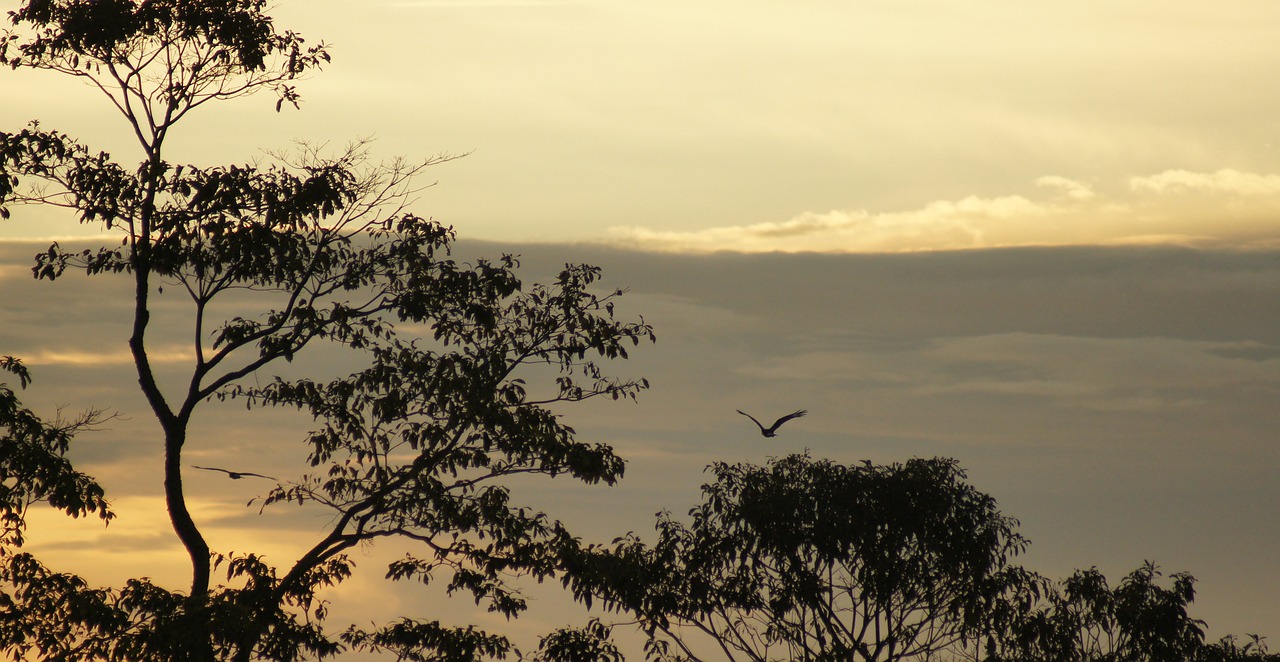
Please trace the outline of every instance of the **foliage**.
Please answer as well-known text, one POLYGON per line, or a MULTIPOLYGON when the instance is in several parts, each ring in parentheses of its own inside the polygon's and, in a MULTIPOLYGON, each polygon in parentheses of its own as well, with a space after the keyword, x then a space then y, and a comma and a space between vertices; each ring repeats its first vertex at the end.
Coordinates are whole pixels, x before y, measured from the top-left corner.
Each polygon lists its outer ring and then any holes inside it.
POLYGON ((131 122, 138 140, 150 157, 157 153, 167 131, 191 110, 211 101, 231 99, 269 88, 278 95, 277 111, 286 101, 296 107, 299 97, 292 81, 330 60, 324 43, 306 47, 304 38, 290 31, 277 32, 270 17, 265 14, 266 0, 98 0, 30 0, 8 15, 15 28, 4 34, 0 44, 0 64, 49 70, 83 79, 107 95, 114 107, 131 122))
POLYGON ((954 460, 915 459, 903 464, 846 466, 796 455, 772 460, 768 466, 714 464, 715 482, 703 486, 704 503, 690 512, 693 521, 687 525, 665 514, 658 519, 658 539, 650 546, 631 534, 611 547, 576 551, 566 581, 582 601, 602 600, 607 608, 635 614, 649 638, 649 657, 664 660, 700 660, 699 643, 713 642, 720 653, 733 660, 898 660, 929 655, 956 645, 979 631, 994 603, 1017 577, 1008 561, 1025 547, 1014 520, 999 513, 993 499, 968 485, 954 460))
POLYGON ((1149 660, 1192 660, 1203 651, 1203 622, 1189 616, 1188 607, 1194 599, 1194 579, 1188 573, 1174 573, 1169 587, 1160 585, 1161 572, 1154 563, 1148 562, 1112 587, 1096 568, 1080 571, 1048 589, 1041 600, 1020 603, 1022 608, 1003 633, 988 640, 986 659, 1008 661, 1061 660, 1084 660, 1096 662, 1137 662, 1149 660))
MULTIPOLYGON (((75 471, 65 456, 75 433, 102 421, 101 412, 90 411, 71 421, 46 422, 24 407, 8 384, 0 381, 0 562, 10 548, 20 548, 24 544, 25 514, 30 506, 42 501, 74 518, 94 514, 107 523, 114 517, 101 487, 88 475, 75 471)), ((0 371, 9 372, 18 378, 20 389, 31 383, 31 373, 17 358, 0 355, 0 371)))
POLYGON ((1280 662, 1280 654, 1270 653, 1264 637, 1252 634, 1242 638, 1230 635, 1213 644, 1207 644, 1200 652, 1196 658, 1197 662, 1280 662))
POLYGON ((995 662, 1040 662, 1046 660, 1068 660, 1086 662, 1144 662, 1151 661, 1188 662, 1272 662, 1280 657, 1269 652, 1263 638, 1252 634, 1243 639, 1230 635, 1213 644, 1203 643, 1205 622, 1191 617, 1188 610, 1195 598, 1194 579, 1188 572, 1175 573, 1164 583, 1158 566, 1149 561, 1126 576, 1117 586, 1111 586, 1097 567, 1078 571, 1061 582, 1049 582, 1030 574, 1018 596, 1010 596, 999 605, 999 617, 993 620, 981 653, 959 658, 995 662))
MULTIPOLYGON (((891 660, 985 653, 990 660, 1274 660, 1260 638, 1203 645, 1201 623, 1187 616, 1194 581, 1180 572, 1166 589, 1150 563, 1112 589, 1095 569, 1053 585, 1009 562, 1026 544, 991 498, 968 485, 955 461, 940 459, 847 467, 797 454, 759 466, 718 464, 689 523, 662 514, 652 546, 629 534, 609 547, 585 547, 550 516, 513 502, 506 479, 529 474, 611 484, 623 477, 624 463, 605 445, 581 442, 559 416, 560 405, 593 398, 632 399, 648 382, 611 377, 604 366, 654 334, 646 323, 615 318, 619 290, 600 292, 598 268, 568 264, 549 285, 525 285, 515 256, 461 263, 450 256, 453 229, 406 211, 422 170, 451 157, 371 163, 363 143, 333 154, 307 145, 248 164, 206 167, 170 161, 164 147, 172 129, 205 104, 270 91, 277 111, 300 105, 296 82, 329 62, 328 48, 276 28, 263 0, 29 0, 8 14, 11 26, 0 35, 0 64, 48 71, 86 81, 118 112, 141 151, 140 162, 124 162, 37 122, 0 136, 0 219, 26 203, 59 206, 115 235, 118 243, 76 252, 54 244, 35 257, 34 276, 54 281, 70 271, 132 279, 133 325, 129 343, 142 392, 156 417, 165 498, 174 531, 191 561, 191 582, 180 591, 138 577, 117 588, 97 588, 22 551, 28 509, 42 502, 73 517, 113 518, 104 489, 66 459, 73 436, 106 420, 100 411, 49 423, 22 406, 13 388, 0 383, 0 646, 8 656, 54 660, 296 660, 328 657, 349 650, 389 653, 402 660, 471 660, 520 654, 502 634, 409 615, 377 627, 326 631, 326 591, 355 572, 347 550, 388 537, 411 542, 416 550, 388 566, 386 578, 439 585, 509 619, 528 608, 513 577, 561 578, 580 600, 635 616, 654 660, 697 660, 704 644, 733 660, 891 660), (309 470, 272 488, 260 505, 309 504, 331 510, 330 525, 298 560, 278 569, 256 554, 211 551, 187 506, 182 473, 191 415, 212 398, 305 411, 315 423, 305 438, 309 470), (164 285, 188 302, 193 356, 180 389, 163 389, 151 362, 152 317, 164 285), (361 367, 336 378, 269 376, 322 342, 361 367)), ((604 622, 549 633, 529 658, 543 662, 623 659, 604 622)), ((0 365, 24 389, 32 378, 20 360, 5 356, 0 365)))
POLYGON ((593 619, 584 627, 579 629, 569 628, 558 630, 542 638, 537 652, 531 659, 535 662, 620 662, 624 659, 619 650, 611 641, 612 627, 606 625, 597 619, 593 619))
MULTIPOLYGON (((241 588, 217 586, 206 603, 195 603, 182 594, 158 586, 147 578, 131 579, 121 588, 91 588, 82 577, 50 570, 29 553, 17 553, 0 558, 0 583, 7 589, 0 593, 0 648, 20 658, 72 662, 97 659, 154 660, 188 660, 212 654, 219 659, 231 659, 238 651, 250 618, 263 620, 253 625, 262 631, 257 653, 261 659, 300 659, 302 653, 323 657, 340 649, 304 620, 311 614, 291 611, 300 601, 293 595, 280 605, 262 605, 258 597, 265 583, 270 582, 269 569, 253 555, 232 559, 227 572, 228 579, 246 578, 241 588), (193 629, 192 622, 208 623, 205 629, 193 629)), ((325 568, 334 578, 343 576, 343 568, 325 568)))
MULTIPOLYGON (((591 397, 634 398, 647 382, 609 377, 599 362, 627 357, 628 348, 654 336, 648 324, 615 319, 616 290, 597 295, 598 268, 568 264, 552 284, 528 286, 518 278, 515 256, 461 263, 449 257, 453 230, 405 211, 417 174, 449 157, 371 164, 360 143, 331 157, 308 145, 261 163, 205 168, 166 161, 164 143, 174 125, 203 104, 271 89, 281 104, 298 105, 293 80, 330 59, 323 44, 308 47, 297 33, 277 31, 260 0, 31 1, 9 15, 14 27, 0 41, 0 62, 81 77, 107 96, 137 140, 145 159, 134 168, 35 122, 17 132, 0 132, 0 212, 15 204, 59 205, 119 236, 118 245, 76 252, 54 244, 35 258, 34 276, 54 280, 75 269, 92 276, 122 273, 133 280, 134 324, 129 342, 140 384, 159 425, 166 502, 175 533, 190 556, 190 589, 180 593, 137 579, 121 589, 91 589, 80 578, 51 571, 29 556, 13 556, 1 580, 9 587, 0 641, 9 650, 55 659, 204 660, 293 660, 351 649, 393 652, 403 659, 468 659, 506 656, 513 648, 502 636, 409 617, 369 631, 353 627, 335 637, 321 628, 328 609, 319 593, 353 572, 345 550, 389 536, 414 541, 422 550, 390 565, 388 579, 440 583, 509 618, 527 607, 510 577, 550 577, 572 537, 549 516, 513 503, 502 479, 516 474, 567 475, 587 483, 613 483, 623 475, 623 463, 607 446, 580 442, 552 408, 591 397), (182 461, 193 411, 213 397, 237 399, 250 407, 295 407, 313 415, 317 428, 307 436, 311 473, 280 483, 261 504, 310 503, 334 510, 332 524, 297 562, 278 571, 253 554, 223 556, 210 549, 186 505, 182 461), (152 367, 150 322, 163 285, 187 298, 194 339, 185 385, 164 390, 152 367), (260 379, 256 376, 322 342, 361 359, 364 367, 338 379, 260 379), (216 569, 224 569, 227 585, 211 585, 216 569), (547 376, 546 383, 525 381, 528 374, 547 376)), ((58 463, 74 425, 55 433, 34 425, 13 434, 44 445, 46 456, 7 459, 17 484, 8 511, 21 524, 22 504, 41 498, 73 514, 106 510, 100 488, 58 463)))

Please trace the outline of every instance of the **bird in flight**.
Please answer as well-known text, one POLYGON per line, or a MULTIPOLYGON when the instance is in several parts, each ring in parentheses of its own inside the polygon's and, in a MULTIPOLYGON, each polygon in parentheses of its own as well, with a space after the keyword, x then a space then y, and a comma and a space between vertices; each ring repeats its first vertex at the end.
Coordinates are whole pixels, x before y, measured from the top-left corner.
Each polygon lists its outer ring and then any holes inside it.
POLYGON ((237 480, 247 477, 257 477, 272 480, 278 480, 273 477, 267 476, 260 474, 249 472, 236 472, 214 467, 205 467, 196 465, 192 465, 193 468, 204 470, 222 472, 228 474, 230 479, 237 480))
POLYGON ((769 438, 776 437, 776 430, 784 423, 794 418, 805 416, 808 410, 800 410, 784 416, 776 420, 771 426, 767 428, 751 415, 738 409, 737 412, 751 419, 760 429, 762 436, 769 438))

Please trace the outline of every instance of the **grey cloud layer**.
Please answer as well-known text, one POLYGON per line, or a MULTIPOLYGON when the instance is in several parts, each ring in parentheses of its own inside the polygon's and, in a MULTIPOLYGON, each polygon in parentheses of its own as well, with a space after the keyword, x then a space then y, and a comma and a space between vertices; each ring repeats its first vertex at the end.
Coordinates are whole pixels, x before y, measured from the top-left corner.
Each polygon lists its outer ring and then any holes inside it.
MULTIPOLYGON (((1164 247, 1028 248, 878 255, 759 254, 651 255, 592 245, 502 245, 463 241, 454 252, 459 261, 509 250, 520 254, 528 280, 546 280, 566 261, 588 261, 605 267, 605 287, 630 287, 618 312, 645 315, 660 334, 657 347, 642 347, 616 371, 649 377, 655 387, 636 405, 590 403, 563 412, 584 438, 612 442, 631 463, 621 489, 588 491, 555 484, 528 488, 537 500, 596 540, 648 527, 660 507, 681 513, 693 503, 707 461, 753 461, 804 449, 843 461, 899 461, 915 455, 959 457, 979 487, 995 495, 1035 542, 1027 563, 1052 575, 1095 564, 1117 575, 1150 558, 1201 578, 1197 615, 1221 630, 1269 632, 1280 619, 1280 572, 1268 557, 1280 540, 1280 489, 1274 481, 1280 406, 1280 251, 1215 251, 1164 247), (736 407, 767 416, 803 407, 811 413, 768 444, 744 426, 736 407)), ((136 481, 136 466, 155 452, 150 422, 127 364, 89 357, 118 357, 127 333, 127 286, 74 274, 54 284, 33 282, 21 271, 37 246, 0 244, 0 353, 32 356, 37 379, 33 403, 115 407, 131 418, 86 439, 80 456, 116 495, 155 495, 159 486, 136 481)), ((200 419, 188 452, 201 463, 289 476, 302 456, 301 435, 310 421, 281 412, 244 415, 238 404, 200 419)), ((167 290, 156 318, 159 347, 172 349, 175 360, 162 364, 165 379, 179 379, 181 345, 189 337, 180 296, 167 290)), ((231 507, 245 502, 244 487, 206 480, 198 497, 231 507)), ((334 370, 332 351, 319 348, 300 369, 334 370)), ((221 531, 234 530, 236 517, 224 508, 215 520, 221 531)), ((252 510, 244 511, 244 536, 262 528, 252 510)), ((317 525, 300 514, 295 531, 317 525)))

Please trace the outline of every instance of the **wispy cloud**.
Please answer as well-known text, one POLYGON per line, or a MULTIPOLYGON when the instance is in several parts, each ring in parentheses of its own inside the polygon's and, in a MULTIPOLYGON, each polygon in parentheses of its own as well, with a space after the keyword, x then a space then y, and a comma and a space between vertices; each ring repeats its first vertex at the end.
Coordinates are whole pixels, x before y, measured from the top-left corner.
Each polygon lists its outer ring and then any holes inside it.
POLYGON ((1032 220, 1054 212, 1053 208, 1019 196, 988 198, 972 196, 954 201, 936 201, 920 209, 902 212, 874 213, 863 210, 834 210, 823 213, 806 212, 785 221, 713 228, 693 232, 661 231, 640 227, 611 228, 614 238, 656 249, 697 252, 735 250, 747 252, 782 251, 856 252, 861 251, 898 251, 929 248, 971 248, 991 245, 990 231, 996 226, 1022 219, 1032 220))
MULTIPOLYGON (((127 348, 109 351, 94 351, 52 348, 34 351, 23 355, 24 363, 34 366, 45 365, 97 366, 123 365, 133 362, 132 354, 127 348)), ((194 354, 189 347, 182 345, 165 345, 148 350, 148 356, 152 363, 171 363, 193 360, 194 354)))
POLYGON ((388 3, 391 7, 402 8, 469 8, 500 7, 537 7, 544 6, 578 4, 577 0, 400 0, 388 3))
POLYGON ((1280 236, 1272 212, 1280 208, 1280 175, 1264 175, 1228 170, 1206 173, 1171 170, 1150 176, 1130 178, 1127 190, 1106 196, 1085 183, 1056 175, 1034 179, 1039 195, 969 196, 953 200, 938 200, 913 210, 876 212, 861 209, 801 213, 789 220, 684 231, 635 226, 610 228, 613 241, 662 251, 685 252, 894 252, 1045 245, 1174 244, 1178 245, 1257 246, 1273 244, 1280 236), (1193 202, 1167 195, 1180 190, 1198 194, 1193 202), (1240 195, 1251 196, 1247 205, 1238 201, 1240 195))
POLYGON ((1244 172, 1231 169, 1222 169, 1211 173, 1200 173, 1183 170, 1168 170, 1152 176, 1130 178, 1130 187, 1135 191, 1149 191, 1157 193, 1172 193, 1182 191, 1195 191, 1217 192, 1250 196, 1280 196, 1280 175, 1267 175, 1244 172))
POLYGON ((0 264, 0 281, 11 280, 21 277, 31 278, 31 274, 30 269, 22 266, 14 265, 0 264))
POLYGON ((1035 184, 1042 187, 1055 188, 1061 191, 1063 195, 1071 199, 1078 200, 1085 200, 1093 198, 1095 194, 1090 187, 1084 184, 1064 177, 1056 176, 1044 176, 1036 180, 1035 184))
POLYGON ((1275 347, 1252 342, 1197 341, 1163 338, 1095 338, 1017 332, 967 337, 938 338, 921 347, 907 351, 887 352, 842 348, 771 357, 738 370, 746 378, 799 385, 806 382, 825 383, 833 392, 860 392, 872 396, 915 401, 990 398, 1005 402, 1014 397, 1023 407, 1069 411, 1172 411, 1192 408, 1213 409, 1244 393, 1268 390, 1280 374, 1275 347))

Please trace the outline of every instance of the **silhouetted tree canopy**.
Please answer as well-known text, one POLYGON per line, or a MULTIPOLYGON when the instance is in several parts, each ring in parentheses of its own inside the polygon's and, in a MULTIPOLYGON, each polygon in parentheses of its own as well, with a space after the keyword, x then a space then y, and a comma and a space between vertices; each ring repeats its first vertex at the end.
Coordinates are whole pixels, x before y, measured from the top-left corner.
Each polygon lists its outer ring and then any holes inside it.
POLYGON ((904 464, 846 466, 794 454, 771 461, 768 466, 716 464, 710 468, 716 479, 703 487, 704 503, 691 511, 689 524, 664 514, 657 523, 657 540, 650 545, 631 534, 608 548, 588 549, 579 554, 565 580, 583 601, 601 600, 607 608, 634 614, 649 637, 648 651, 657 660, 740 660, 887 660, 918 659, 947 649, 980 632, 993 605, 1018 577, 1009 561, 1026 546, 1013 520, 999 512, 993 499, 969 486, 953 459, 912 460, 904 464))
MULTIPOLYGON (((156 450, 164 455, 164 492, 173 528, 191 560, 191 583, 181 592, 139 578, 118 589, 94 589, 19 552, 25 507, 42 500, 75 516, 92 512, 110 518, 102 490, 63 459, 71 433, 89 422, 44 425, 2 390, 5 550, 0 562, 0 649, 53 660, 295 660, 353 650, 388 651, 402 659, 466 660, 506 655, 512 644, 501 634, 406 617, 373 629, 351 627, 336 635, 322 628, 328 610, 319 592, 346 579, 354 569, 344 551, 388 536, 416 542, 422 550, 391 565, 387 578, 442 584, 509 618, 527 607, 509 579, 550 576, 571 536, 549 516, 512 502, 502 479, 515 474, 565 475, 587 483, 613 483, 623 475, 623 463, 607 445, 582 443, 549 407, 595 397, 632 398, 647 382, 608 376, 601 362, 627 357, 628 348, 654 336, 648 324, 613 317, 618 290, 597 292, 599 268, 567 264, 552 284, 529 286, 518 277, 515 256, 461 263, 449 257, 452 229, 405 211, 416 174, 448 157, 370 164, 363 144, 330 156, 307 146, 260 164, 201 167, 167 160, 166 139, 187 113, 207 103, 267 90, 296 107, 295 79, 330 60, 326 48, 276 27, 258 0, 27 1, 9 16, 12 26, 0 39, 0 63, 84 78, 109 99, 142 150, 141 163, 127 164, 34 121, 24 130, 0 133, 0 210, 6 218, 15 204, 60 206, 118 236, 118 243, 76 253, 54 244, 35 257, 34 276, 53 281, 71 269, 93 275, 125 274, 133 280, 133 326, 129 343, 141 388, 158 422, 156 450), (277 569, 253 553, 225 555, 211 551, 186 504, 182 461, 193 411, 212 398, 236 398, 251 407, 295 407, 313 415, 317 428, 307 436, 310 472, 282 482, 265 497, 265 508, 281 502, 318 504, 334 511, 333 523, 294 564, 277 569), (185 295, 195 339, 186 384, 168 391, 157 380, 151 360, 153 301, 161 285, 185 295), (319 341, 362 357, 364 367, 334 380, 257 378, 280 361, 291 361, 319 341), (549 367, 554 378, 525 383, 529 365, 549 367)), ((3 364, 26 382, 20 362, 3 364)), ((546 644, 552 659, 564 643, 546 644)))
POLYGON ((1205 646, 1200 652, 1197 658, 1200 662, 1280 662, 1280 654, 1270 653, 1264 638, 1257 635, 1248 635, 1243 638, 1232 635, 1228 635, 1216 643, 1205 646))
POLYGON ((1187 608, 1194 599, 1194 579, 1187 573, 1174 573, 1170 587, 1161 586, 1157 581, 1162 576, 1155 564, 1149 562, 1128 575, 1114 588, 1096 568, 1077 572, 1048 591, 1040 603, 1032 606, 1018 624, 1013 641, 1001 652, 998 646, 992 645, 1000 660, 1076 659, 1120 661, 1191 659, 1203 643, 1203 622, 1190 618, 1187 608))
POLYGON ((646 637, 646 659, 674 662, 729 660, 865 661, 932 660, 955 662, 1267 662, 1278 659, 1257 634, 1204 644, 1204 622, 1189 615, 1195 581, 1189 573, 1175 573, 1165 582, 1156 564, 1148 562, 1113 587, 1095 567, 1054 583, 1011 562, 1028 544, 1016 531, 1017 522, 999 512, 993 499, 968 485, 954 459, 915 459, 902 464, 844 466, 802 454, 773 459, 765 466, 717 463, 709 467, 716 480, 703 486, 704 503, 690 511, 688 521, 660 513, 654 543, 630 533, 609 546, 571 547, 564 582, 581 602, 631 617, 646 637))
POLYGON ((1251 634, 1243 644, 1231 635, 1214 644, 1204 644, 1204 621, 1191 617, 1189 609, 1195 598, 1194 579, 1188 572, 1173 573, 1166 582, 1157 565, 1148 561, 1113 586, 1097 568, 1079 571, 1057 583, 1037 578, 1025 585, 1021 598, 1008 600, 1000 605, 1000 616, 994 620, 984 647, 984 654, 968 658, 993 662, 1036 662, 1044 660, 1080 660, 1092 662, 1143 662, 1157 660, 1200 662, 1224 662, 1228 660, 1273 660, 1262 638, 1251 634))
MULTIPOLYGON (((90 476, 74 470, 65 456, 75 433, 98 422, 101 417, 100 412, 90 411, 71 421, 46 422, 22 405, 15 392, 5 382, 0 382, 0 468, 0 550, 22 546, 28 508, 37 503, 46 503, 72 517, 95 515, 107 523, 113 518, 102 489, 90 476)), ((0 372, 7 372, 17 377, 20 388, 27 388, 32 378, 27 368, 16 357, 0 356, 0 372)))

